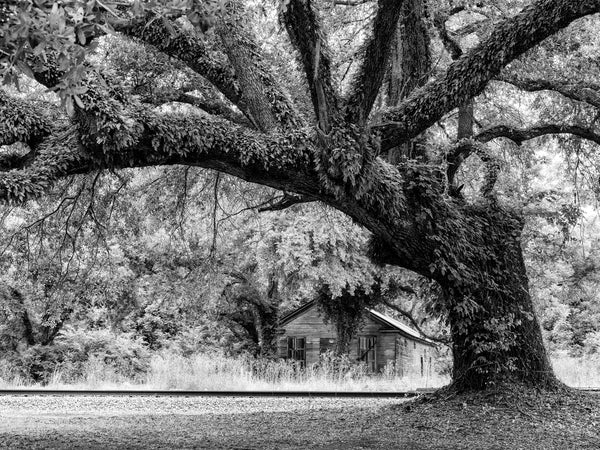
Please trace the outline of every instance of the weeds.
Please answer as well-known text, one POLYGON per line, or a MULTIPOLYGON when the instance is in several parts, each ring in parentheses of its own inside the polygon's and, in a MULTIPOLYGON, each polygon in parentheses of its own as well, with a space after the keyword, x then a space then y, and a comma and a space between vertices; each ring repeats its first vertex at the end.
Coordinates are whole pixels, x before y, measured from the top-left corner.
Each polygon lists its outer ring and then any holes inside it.
MULTIPOLYGON (((370 374, 364 365, 353 363, 342 358, 325 357, 317 364, 302 368, 296 363, 283 360, 258 359, 248 356, 229 357, 218 353, 202 353, 185 356, 173 351, 162 351, 152 355, 145 373, 130 378, 110 359, 93 356, 85 364, 82 373, 79 369, 76 376, 69 372, 70 366, 57 367, 48 377, 43 386, 56 389, 64 388, 87 389, 150 389, 183 390, 266 390, 278 391, 293 390, 326 391, 406 391, 421 388, 438 388, 450 382, 448 377, 436 375, 432 377, 398 377, 391 365, 387 366, 378 374, 370 374)), ((600 361, 595 358, 576 358, 560 355, 552 360, 558 378, 572 387, 600 387, 600 361)), ((42 387, 42 383, 35 383, 28 381, 8 364, 0 362, 0 388, 42 387)))

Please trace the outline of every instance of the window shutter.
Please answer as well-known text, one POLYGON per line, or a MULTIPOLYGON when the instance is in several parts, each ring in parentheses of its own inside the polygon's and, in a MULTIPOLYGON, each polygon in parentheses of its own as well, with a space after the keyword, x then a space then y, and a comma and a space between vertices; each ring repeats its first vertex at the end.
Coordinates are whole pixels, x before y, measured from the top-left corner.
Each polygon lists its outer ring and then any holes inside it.
POLYGON ((277 356, 281 358, 286 358, 287 356, 287 338, 285 337, 279 337, 277 341, 277 356))

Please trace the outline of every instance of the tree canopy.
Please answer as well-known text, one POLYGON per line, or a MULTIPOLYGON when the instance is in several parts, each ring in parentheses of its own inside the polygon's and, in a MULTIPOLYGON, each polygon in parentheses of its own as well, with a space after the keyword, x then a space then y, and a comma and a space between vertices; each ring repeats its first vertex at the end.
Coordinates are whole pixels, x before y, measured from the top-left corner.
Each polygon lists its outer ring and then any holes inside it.
POLYGON ((462 387, 484 387, 507 377, 546 385, 554 382, 530 297, 521 246, 524 210, 502 200, 497 190, 501 166, 488 144, 502 137, 518 144, 540 137, 561 134, 600 144, 594 121, 580 119, 579 110, 598 107, 598 87, 589 75, 598 69, 582 63, 568 68, 579 77, 536 76, 549 70, 538 64, 550 58, 563 39, 577 51, 594 23, 585 20, 600 11, 600 1, 540 0, 523 5, 520 10, 494 8, 485 2, 433 6, 417 0, 361 2, 282 1, 275 7, 258 2, 142 1, 10 1, 2 4, 0 67, 6 83, 24 83, 21 73, 60 96, 61 102, 19 94, 12 87, 0 90, 0 144, 7 148, 0 156, 0 199, 19 204, 44 193, 57 179, 103 170, 182 164, 212 169, 284 192, 263 209, 280 210, 294 204, 319 201, 338 209, 371 232, 370 255, 377 263, 399 265, 438 282, 444 294, 440 306, 446 313, 453 341, 455 383, 462 387), (550 91, 579 106, 567 118, 559 113, 521 128, 497 113, 473 117, 473 102, 493 102, 505 110, 511 107, 504 92, 514 88, 526 91, 550 91), (152 54, 142 72, 157 74, 139 82, 132 71, 119 82, 119 73, 103 70, 101 58, 112 58, 120 43, 101 38, 106 32, 131 39, 152 54), (477 189, 465 188, 464 177, 475 154, 482 161, 477 189), (431 67, 429 50, 449 59, 446 66, 431 67), (439 34, 439 48, 430 43, 429 19, 439 34), (468 31, 482 22, 492 23, 474 36, 468 31), (330 37, 351 36, 352 47, 330 37), (581 26, 579 38, 569 33, 569 25, 581 26), (451 30, 453 19, 465 25, 461 31, 451 30), (285 28, 286 39, 268 29, 285 28), (457 39, 461 32, 473 41, 457 39), (389 157, 396 150, 402 157, 389 157))

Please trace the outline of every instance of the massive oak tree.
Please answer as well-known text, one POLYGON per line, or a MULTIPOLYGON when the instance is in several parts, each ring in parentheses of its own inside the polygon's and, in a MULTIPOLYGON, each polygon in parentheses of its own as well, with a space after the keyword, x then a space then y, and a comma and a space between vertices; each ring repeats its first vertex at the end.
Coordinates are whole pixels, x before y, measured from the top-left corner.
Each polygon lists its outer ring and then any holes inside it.
MULTIPOLYGON (((378 0, 358 66, 343 95, 334 81, 332 57, 316 0, 287 0, 280 5, 280 19, 298 58, 312 107, 311 118, 301 114, 263 55, 249 25, 243 2, 231 1, 212 10, 210 2, 161 2, 170 8, 144 7, 144 2, 56 2, 10 0, 1 10, 2 69, 10 82, 19 70, 62 95, 65 114, 0 90, 0 145, 25 144, 27 152, 4 151, 0 156, 0 196, 4 201, 21 203, 41 194, 59 178, 100 170, 178 164, 213 169, 284 191, 281 201, 270 206, 274 210, 299 202, 320 201, 345 213, 372 233, 371 256, 379 262, 401 266, 437 282, 443 290, 442 304, 451 330, 454 360, 453 379, 457 389, 483 388, 502 381, 519 381, 547 387, 555 383, 529 293, 520 240, 524 221, 521 213, 501 204, 493 192, 499 169, 485 143, 502 136, 521 142, 549 133, 569 133, 600 143, 598 135, 588 128, 556 124, 530 129, 516 129, 500 125, 477 134, 464 133, 437 157, 413 160, 388 157, 394 149, 402 149, 454 109, 467 107, 510 62, 580 18, 600 12, 600 0, 537 0, 509 19, 498 22, 484 40, 463 54, 455 49, 451 66, 427 82, 428 63, 419 60, 408 93, 392 89, 393 104, 381 113, 373 114, 374 105, 386 80, 398 78, 397 70, 415 67, 404 58, 415 58, 414 46, 428 46, 418 19, 426 10, 418 0, 378 0), (175 100, 191 103, 196 109, 182 113, 127 94, 101 73, 87 68, 83 58, 87 47, 108 29, 151 46, 201 76, 220 92, 217 102, 207 103, 184 93, 175 100), (475 201, 463 198, 455 178, 459 168, 472 154, 484 161, 485 183, 475 201), (176 19, 185 13, 195 29, 176 19), (198 34, 210 27, 210 39, 198 34)), ((563 94, 597 101, 594 92, 575 86, 563 86, 563 94)), ((527 90, 545 89, 533 80, 509 79, 527 90)))

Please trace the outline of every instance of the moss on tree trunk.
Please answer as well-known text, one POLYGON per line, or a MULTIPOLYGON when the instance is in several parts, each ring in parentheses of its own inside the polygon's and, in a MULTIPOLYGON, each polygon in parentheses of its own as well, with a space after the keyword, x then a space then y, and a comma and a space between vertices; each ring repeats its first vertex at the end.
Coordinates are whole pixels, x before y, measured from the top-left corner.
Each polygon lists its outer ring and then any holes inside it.
POLYGON ((480 264, 468 269, 470 280, 465 283, 463 279, 447 280, 443 285, 447 315, 452 337, 453 371, 452 377, 454 386, 460 390, 488 388, 500 383, 516 381, 543 387, 554 386, 557 382, 545 349, 540 328, 529 291, 528 280, 521 247, 521 221, 492 207, 484 216, 488 226, 484 246, 476 253, 481 257, 465 261, 468 265, 480 264), (473 276, 482 278, 477 285, 473 276))

